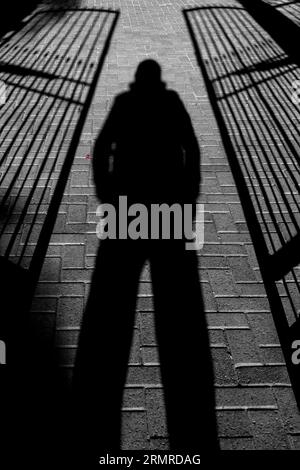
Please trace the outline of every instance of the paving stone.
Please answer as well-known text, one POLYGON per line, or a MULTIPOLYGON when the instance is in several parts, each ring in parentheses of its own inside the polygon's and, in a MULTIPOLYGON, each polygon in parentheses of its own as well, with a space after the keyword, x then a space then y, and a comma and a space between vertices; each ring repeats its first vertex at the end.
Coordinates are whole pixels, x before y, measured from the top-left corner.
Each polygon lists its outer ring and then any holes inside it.
POLYGON ((271 411, 249 410, 249 416, 253 424, 253 432, 255 444, 255 449, 260 450, 287 450, 291 448, 291 446, 283 424, 280 418, 278 411, 271 411))
POLYGON ((251 422, 246 411, 242 410, 238 411, 233 411, 227 410, 222 412, 217 412, 218 418, 218 433, 220 437, 252 437, 252 429, 251 422))
POLYGON ((148 438, 147 429, 147 421, 146 412, 140 411, 122 411, 122 441, 124 450, 146 450, 145 441, 146 443, 148 438))
POLYGON ((221 450, 228 450, 232 451, 237 450, 255 450, 255 443, 253 438, 247 437, 238 437, 233 438, 221 438, 220 441, 220 446, 221 450))
POLYGON ((237 376, 234 367, 232 359, 228 352, 227 348, 219 348, 212 347, 212 354, 214 370, 215 378, 215 383, 219 385, 233 385, 237 384, 237 376))
POLYGON ((166 419, 163 394, 163 390, 150 389, 146 389, 146 399, 148 412, 149 432, 151 437, 167 437, 166 419))
POLYGON ((134 409, 135 408, 145 408, 146 403, 145 402, 145 392, 143 387, 126 387, 124 391, 123 400, 123 408, 127 408, 126 409, 130 408, 134 409))
POLYGON ((252 408, 264 408, 270 407, 277 408, 277 403, 275 397, 271 388, 267 389, 262 387, 239 387, 224 387, 216 389, 216 403, 217 407, 234 407, 241 408, 245 407, 252 408))
POLYGON ((290 387, 284 388, 278 388, 274 389, 274 393, 276 400, 278 404, 280 414, 282 419, 285 424, 288 431, 294 433, 300 433, 300 413, 293 398, 293 393, 290 387))
POLYGON ((235 364, 240 363, 260 362, 260 354, 259 348, 255 340, 255 336, 253 335, 251 330, 226 330, 226 336, 228 340, 229 346, 230 351, 234 360, 235 364))

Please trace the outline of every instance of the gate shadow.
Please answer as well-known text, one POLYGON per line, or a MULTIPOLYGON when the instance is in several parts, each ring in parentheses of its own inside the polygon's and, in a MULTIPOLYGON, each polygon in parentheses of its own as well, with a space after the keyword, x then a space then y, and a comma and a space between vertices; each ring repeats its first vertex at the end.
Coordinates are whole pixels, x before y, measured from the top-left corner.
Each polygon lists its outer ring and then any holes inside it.
POLYGON ((300 338, 299 325, 299 294, 300 290, 299 255, 300 226, 299 211, 300 204, 299 187, 300 176, 299 163, 299 116, 297 107, 292 103, 292 83, 299 77, 299 57, 291 38, 299 31, 297 27, 290 29, 290 36, 283 38, 283 25, 290 21, 277 11, 272 15, 264 16, 262 12, 273 8, 265 4, 257 11, 258 1, 249 2, 242 0, 240 6, 236 3, 228 7, 216 5, 182 10, 194 48, 199 67, 203 75, 209 97, 219 128, 226 153, 238 192, 254 247, 277 331, 297 401, 299 406, 299 367, 292 363, 293 341, 300 338))
POLYGON ((12 34, 0 40, 0 80, 6 91, 1 96, 0 112, 1 120, 0 136, 1 140, 0 169, 1 182, 0 191, 0 269, 2 301, 0 322, 1 340, 5 341, 7 349, 6 388, 7 406, 4 413, 3 442, 16 444, 31 459, 35 453, 31 446, 34 439, 36 448, 49 448, 51 431, 55 437, 57 411, 62 401, 62 391, 57 380, 56 361, 52 333, 45 339, 41 331, 41 326, 29 312, 34 293, 42 268, 75 155, 103 66, 119 17, 119 11, 91 8, 54 8, 37 10, 12 34), (31 421, 33 431, 28 433, 27 425, 31 421))

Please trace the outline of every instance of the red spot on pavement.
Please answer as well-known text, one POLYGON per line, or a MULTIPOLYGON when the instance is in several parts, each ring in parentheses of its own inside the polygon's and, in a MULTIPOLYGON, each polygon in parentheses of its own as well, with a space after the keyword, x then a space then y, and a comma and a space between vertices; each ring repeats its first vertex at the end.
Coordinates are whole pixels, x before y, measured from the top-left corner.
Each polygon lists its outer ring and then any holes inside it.
POLYGON ((85 159, 91 159, 92 158, 88 153, 85 157, 85 159))

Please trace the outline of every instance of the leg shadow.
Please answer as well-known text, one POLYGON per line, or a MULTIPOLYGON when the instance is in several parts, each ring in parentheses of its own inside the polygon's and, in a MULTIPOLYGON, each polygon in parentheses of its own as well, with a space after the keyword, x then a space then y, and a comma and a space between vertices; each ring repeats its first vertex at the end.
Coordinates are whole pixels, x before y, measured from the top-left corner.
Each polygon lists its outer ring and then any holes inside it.
POLYGON ((170 449, 183 451, 217 449, 217 437, 214 405, 213 372, 203 305, 198 275, 197 256, 194 251, 185 251, 184 241, 156 241, 106 240, 101 242, 80 336, 73 381, 73 401, 72 408, 78 411, 74 428, 80 454, 91 455, 105 450, 110 451, 120 449, 121 409, 133 330, 139 278, 146 259, 150 261, 154 298, 156 328, 165 398, 170 445, 170 449))
POLYGON ((165 398, 170 449, 180 451, 201 451, 217 449, 217 435, 215 413, 213 370, 204 308, 199 280, 197 256, 196 251, 186 251, 184 240, 163 243, 157 248, 152 248, 150 255, 150 262, 154 296, 156 333, 158 342, 163 386, 165 398))
POLYGON ((131 241, 120 241, 104 240, 100 246, 88 301, 84 316, 79 342, 73 381, 75 406, 78 411, 76 429, 83 430, 82 436, 77 435, 81 449, 91 452, 102 450, 116 450, 120 448, 121 412, 123 390, 125 383, 131 343, 139 277, 144 261, 143 252, 138 245, 136 249, 131 241))

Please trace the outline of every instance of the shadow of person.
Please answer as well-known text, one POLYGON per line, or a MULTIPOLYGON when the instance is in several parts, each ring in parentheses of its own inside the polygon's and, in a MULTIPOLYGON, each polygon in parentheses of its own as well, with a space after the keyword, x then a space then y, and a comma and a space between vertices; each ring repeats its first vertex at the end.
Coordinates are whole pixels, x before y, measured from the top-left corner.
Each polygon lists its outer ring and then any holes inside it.
MULTIPOLYGON (((196 250, 186 250, 185 238, 177 239, 171 227, 169 239, 164 238, 164 229, 160 228, 158 237, 152 239, 141 236, 134 239, 107 238, 101 240, 89 296, 83 319, 73 379, 73 390, 77 415, 76 433, 80 445, 93 451, 120 449, 121 408, 134 325, 139 279, 146 260, 150 266, 154 299, 156 334, 159 350, 161 376, 164 392, 170 446, 171 450, 194 451, 218 449, 214 405, 213 372, 207 330, 199 280, 196 250)), ((116 209, 117 233, 120 229, 119 217, 123 218, 118 203, 120 196, 126 197, 128 205, 140 203, 150 211, 153 204, 191 204, 195 205, 200 183, 200 153, 189 116, 176 92, 167 89, 161 78, 160 66, 154 60, 146 60, 138 66, 134 82, 128 91, 117 96, 108 117, 96 142, 93 158, 94 177, 97 193, 102 203, 109 204, 116 209)), ((142 375, 150 366, 141 366, 130 382, 142 385, 147 383, 147 377, 142 375)), ((128 222, 135 218, 129 214, 128 222)), ((154 223, 149 216, 149 226, 154 223)))

